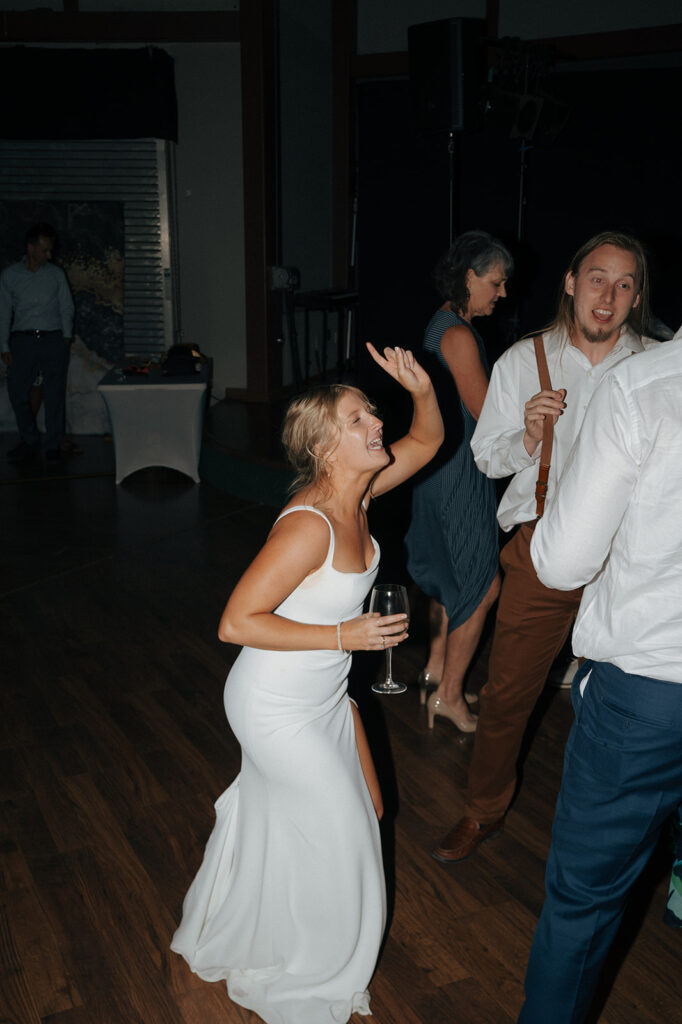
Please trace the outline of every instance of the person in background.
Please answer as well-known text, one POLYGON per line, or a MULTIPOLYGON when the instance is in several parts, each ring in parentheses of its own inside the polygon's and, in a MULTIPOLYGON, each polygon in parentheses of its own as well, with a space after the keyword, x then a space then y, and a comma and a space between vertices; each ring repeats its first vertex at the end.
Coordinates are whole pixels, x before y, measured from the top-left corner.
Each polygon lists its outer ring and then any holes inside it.
POLYGON ((529 337, 511 346, 497 361, 471 443, 477 466, 491 478, 513 477, 497 509, 499 524, 513 535, 500 553, 504 573, 486 682, 481 692, 481 711, 470 766, 463 816, 435 847, 433 857, 444 862, 457 862, 473 855, 481 842, 500 832, 516 786, 516 764, 527 723, 553 662, 567 638, 580 601, 581 587, 563 593, 546 587, 538 579, 530 557, 530 544, 537 515, 535 494, 545 417, 553 417, 554 439, 545 508, 551 508, 556 485, 569 452, 580 431, 587 406, 601 378, 612 366, 643 351, 642 326, 646 321, 648 285, 645 255, 639 241, 620 233, 604 232, 588 240, 574 256, 565 275, 556 320, 542 335, 552 388, 541 388, 533 340, 529 337))
MULTIPOLYGON (((29 402, 32 413, 37 418, 40 409, 43 403, 43 384, 42 373, 38 378, 34 381, 30 389, 29 396, 29 402)), ((60 442, 59 449, 63 456, 82 455, 84 451, 73 439, 65 435, 60 442)), ((68 380, 68 368, 67 370, 67 382, 68 380)))
POLYGON ((26 237, 26 252, 24 258, 6 268, 0 276, 0 354, 8 369, 8 393, 15 416, 20 437, 19 444, 8 453, 10 460, 18 462, 28 461, 36 457, 40 450, 40 437, 30 398, 31 389, 37 379, 42 378, 46 430, 45 455, 46 461, 59 461, 65 426, 65 391, 74 312, 74 305, 65 273, 51 262, 57 234, 49 224, 39 223, 29 228, 26 237))
POLYGON ((569 592, 585 586, 573 634, 574 652, 585 660, 574 679, 572 691, 575 719, 567 744, 546 872, 546 897, 533 940, 525 982, 526 999, 518 1024, 581 1024, 588 1019, 602 967, 622 919, 630 889, 646 865, 663 828, 682 802, 682 383, 682 342, 674 340, 612 369, 597 390, 586 413, 581 433, 567 460, 552 505, 535 530, 529 552, 543 586, 569 592))
POLYGON ((422 704, 429 686, 438 686, 428 699, 428 722, 431 729, 436 715, 448 718, 463 732, 474 732, 478 720, 468 709, 463 690, 464 678, 481 635, 486 615, 499 594, 498 537, 495 486, 475 465, 470 443, 488 386, 489 370, 484 344, 471 322, 475 317, 490 316, 500 298, 506 297, 505 284, 513 268, 512 257, 502 243, 484 231, 470 231, 459 237, 437 265, 434 278, 444 302, 426 327, 423 349, 425 365, 431 375, 445 423, 446 439, 436 459, 423 471, 414 487, 411 524, 405 537, 408 573, 430 600, 429 614, 431 639, 427 663, 419 678, 422 704))

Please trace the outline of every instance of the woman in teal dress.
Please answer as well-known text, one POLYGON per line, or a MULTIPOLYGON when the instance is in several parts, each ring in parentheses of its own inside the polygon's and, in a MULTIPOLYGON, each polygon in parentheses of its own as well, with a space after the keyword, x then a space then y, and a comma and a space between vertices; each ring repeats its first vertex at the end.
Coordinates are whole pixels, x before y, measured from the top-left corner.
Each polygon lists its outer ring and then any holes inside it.
POLYGON ((438 455, 421 474, 413 491, 412 520, 406 538, 409 573, 423 592, 431 598, 429 612, 431 639, 428 661, 420 674, 421 702, 425 703, 427 686, 438 686, 428 699, 428 719, 430 729, 437 714, 448 718, 463 732, 474 732, 478 718, 470 713, 463 691, 464 677, 479 640, 485 619, 499 592, 496 494, 493 481, 486 478, 475 465, 469 443, 488 388, 489 369, 483 342, 470 321, 475 317, 491 315, 499 298, 505 298, 505 284, 514 264, 503 244, 484 231, 471 231, 460 236, 437 265, 434 278, 444 302, 426 327, 422 356, 433 380, 445 426, 445 441, 438 455))

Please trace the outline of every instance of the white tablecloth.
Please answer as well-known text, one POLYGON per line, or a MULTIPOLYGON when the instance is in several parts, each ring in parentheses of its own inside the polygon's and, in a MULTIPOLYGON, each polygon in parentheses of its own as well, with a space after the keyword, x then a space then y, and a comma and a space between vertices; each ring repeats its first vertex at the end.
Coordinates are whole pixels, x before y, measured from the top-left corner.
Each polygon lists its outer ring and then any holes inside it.
POLYGON ((153 368, 148 375, 128 376, 118 369, 111 370, 99 383, 98 390, 103 396, 109 411, 115 448, 117 484, 134 471, 151 466, 166 466, 184 473, 199 483, 198 467, 201 444, 203 417, 208 381, 209 367, 205 367, 193 377, 165 376, 153 368))

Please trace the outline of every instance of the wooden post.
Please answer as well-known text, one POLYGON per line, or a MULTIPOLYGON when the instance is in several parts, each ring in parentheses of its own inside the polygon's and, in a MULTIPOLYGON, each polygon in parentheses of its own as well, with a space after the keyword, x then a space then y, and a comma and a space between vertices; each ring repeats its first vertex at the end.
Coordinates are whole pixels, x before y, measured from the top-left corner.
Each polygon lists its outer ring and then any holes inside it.
POLYGON ((250 0, 240 6, 240 23, 242 90, 245 243, 247 378, 247 399, 266 402, 282 385, 282 295, 270 288, 270 267, 279 264, 281 251, 280 234, 279 129, 278 106, 279 78, 277 0, 250 0))

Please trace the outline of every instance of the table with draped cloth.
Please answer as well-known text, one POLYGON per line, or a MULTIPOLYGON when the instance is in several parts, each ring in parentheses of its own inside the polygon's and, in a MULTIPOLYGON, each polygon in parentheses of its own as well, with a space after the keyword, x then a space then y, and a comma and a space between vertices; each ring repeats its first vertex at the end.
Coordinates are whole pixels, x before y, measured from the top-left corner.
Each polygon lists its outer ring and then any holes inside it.
POLYGON ((117 485, 132 472, 151 466, 164 466, 180 471, 199 483, 198 470, 204 413, 211 364, 205 363, 195 375, 165 376, 160 368, 151 367, 147 373, 129 374, 118 368, 109 371, 99 384, 98 389, 108 408, 115 448, 117 485))

